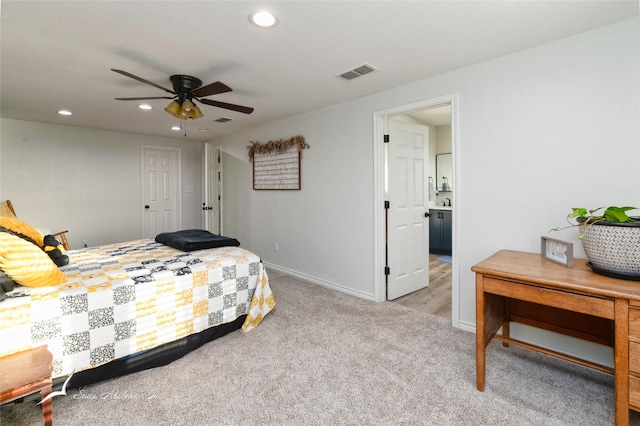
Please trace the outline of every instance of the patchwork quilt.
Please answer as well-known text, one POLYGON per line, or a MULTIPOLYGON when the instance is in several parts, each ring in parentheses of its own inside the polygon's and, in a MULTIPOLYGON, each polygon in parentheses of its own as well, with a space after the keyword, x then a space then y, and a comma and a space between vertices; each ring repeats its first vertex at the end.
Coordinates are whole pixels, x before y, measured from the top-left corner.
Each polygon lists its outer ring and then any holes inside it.
POLYGON ((0 306, 0 356, 46 344, 54 357, 53 378, 93 367, 167 343, 214 326, 233 321, 241 315, 248 314, 242 328, 245 333, 254 328, 275 305, 264 266, 257 255, 238 246, 183 252, 149 239, 66 252, 72 261, 61 269, 68 279, 61 285, 35 288, 17 287, 0 306))

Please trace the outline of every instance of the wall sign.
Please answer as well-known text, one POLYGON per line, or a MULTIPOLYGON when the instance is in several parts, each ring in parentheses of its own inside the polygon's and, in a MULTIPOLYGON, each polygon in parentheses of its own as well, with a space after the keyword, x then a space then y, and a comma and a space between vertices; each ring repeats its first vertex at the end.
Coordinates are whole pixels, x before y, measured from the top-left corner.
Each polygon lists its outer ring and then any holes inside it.
POLYGON ((265 154, 259 153, 254 154, 253 163, 253 190, 263 190, 267 189, 274 190, 301 190, 300 177, 300 153, 296 149, 279 154, 275 153, 269 153, 265 154))
POLYGON ((301 155, 302 150, 311 148, 305 141, 303 137, 298 135, 287 140, 271 141, 265 144, 261 144, 257 142, 251 142, 252 145, 248 146, 250 159, 253 163, 253 190, 301 190, 301 175, 300 171, 301 155))

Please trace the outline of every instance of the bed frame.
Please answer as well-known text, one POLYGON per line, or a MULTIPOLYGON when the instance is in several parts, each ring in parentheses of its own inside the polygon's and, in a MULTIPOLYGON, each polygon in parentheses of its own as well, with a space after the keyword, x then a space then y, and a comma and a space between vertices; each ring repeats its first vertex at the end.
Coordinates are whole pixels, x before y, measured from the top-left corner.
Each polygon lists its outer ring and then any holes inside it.
MULTIPOLYGON (((247 315, 242 315, 234 321, 210 328, 198 333, 187 336, 180 339, 130 356, 115 360, 101 366, 73 374, 67 385, 67 389, 77 389, 92 384, 149 369, 166 365, 199 348, 203 345, 240 329, 247 315)), ((67 377, 59 377, 53 380, 53 391, 61 389, 67 377)))

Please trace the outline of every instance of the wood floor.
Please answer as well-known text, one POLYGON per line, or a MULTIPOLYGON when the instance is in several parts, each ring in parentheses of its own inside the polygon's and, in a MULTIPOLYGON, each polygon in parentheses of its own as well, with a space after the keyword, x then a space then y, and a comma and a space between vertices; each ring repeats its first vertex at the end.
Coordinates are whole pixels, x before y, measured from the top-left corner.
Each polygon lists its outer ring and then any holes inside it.
POLYGON ((439 316, 447 318, 451 321, 451 301, 452 295, 451 291, 452 275, 452 265, 449 263, 437 262, 442 255, 430 254, 429 257, 430 262, 429 266, 430 278, 430 283, 428 287, 409 294, 392 301, 407 307, 439 316))

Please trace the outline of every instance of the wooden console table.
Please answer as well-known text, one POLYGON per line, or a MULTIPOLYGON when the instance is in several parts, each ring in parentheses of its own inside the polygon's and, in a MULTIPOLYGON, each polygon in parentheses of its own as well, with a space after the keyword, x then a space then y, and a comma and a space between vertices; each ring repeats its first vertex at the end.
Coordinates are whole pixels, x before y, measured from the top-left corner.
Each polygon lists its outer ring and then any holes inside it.
POLYGON ((540 254, 511 251, 500 251, 471 268, 476 274, 476 373, 477 389, 483 392, 485 384, 485 349, 492 338, 500 339, 505 347, 512 344, 612 374, 615 378, 615 425, 627 425, 629 420, 629 408, 640 411, 640 282, 616 279, 593 273, 584 259, 574 259, 574 268, 567 268, 542 258, 540 254), (509 328, 510 321, 520 323, 614 347, 614 369, 517 340, 510 337, 509 328), (496 334, 501 327, 502 334, 496 334))
MULTIPOLYGON (((0 358, 0 405, 40 391, 42 401, 52 390, 52 375, 51 371, 53 358, 45 345, 6 356, 0 358)), ((52 426, 52 398, 42 403, 43 420, 45 426, 52 426)))

